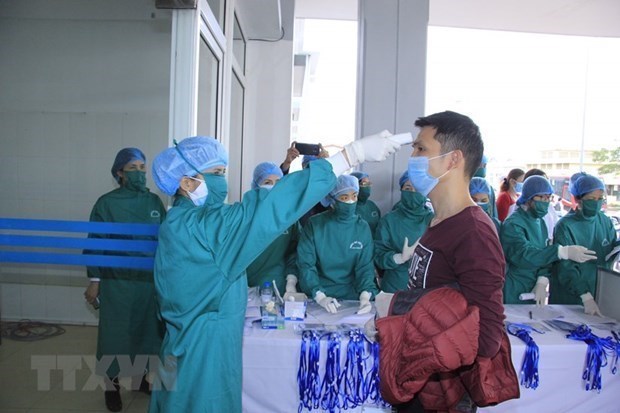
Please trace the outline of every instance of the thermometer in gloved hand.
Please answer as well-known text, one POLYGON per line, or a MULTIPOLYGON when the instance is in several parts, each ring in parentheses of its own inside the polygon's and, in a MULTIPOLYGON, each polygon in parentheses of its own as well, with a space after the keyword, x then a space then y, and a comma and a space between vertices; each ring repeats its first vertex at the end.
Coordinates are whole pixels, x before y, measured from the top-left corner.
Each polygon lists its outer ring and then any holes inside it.
POLYGON ((401 146, 411 144, 413 141, 412 133, 408 132, 407 133, 403 133, 390 136, 387 138, 395 142, 400 144, 401 146))

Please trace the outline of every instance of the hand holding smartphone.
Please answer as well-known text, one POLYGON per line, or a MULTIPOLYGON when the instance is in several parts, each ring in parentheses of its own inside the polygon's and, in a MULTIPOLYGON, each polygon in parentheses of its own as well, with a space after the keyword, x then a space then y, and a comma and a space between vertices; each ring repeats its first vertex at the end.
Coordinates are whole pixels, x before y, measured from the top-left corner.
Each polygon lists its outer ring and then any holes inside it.
POLYGON ((308 155, 319 156, 321 149, 320 144, 316 144, 300 143, 296 142, 294 147, 298 150, 301 155, 308 155))

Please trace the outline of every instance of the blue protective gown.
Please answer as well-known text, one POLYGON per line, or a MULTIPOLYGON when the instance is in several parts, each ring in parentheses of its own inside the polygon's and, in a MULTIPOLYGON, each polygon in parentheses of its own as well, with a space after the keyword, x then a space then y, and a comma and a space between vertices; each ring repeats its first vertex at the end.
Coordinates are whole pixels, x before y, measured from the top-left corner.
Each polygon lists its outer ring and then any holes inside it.
POLYGON ((242 371, 242 335, 247 296, 246 267, 272 242, 333 188, 337 180, 328 161, 316 160, 305 170, 287 175, 270 191, 257 191, 244 197, 242 202, 231 205, 196 207, 187 198, 178 198, 161 227, 155 265, 155 283, 162 316, 167 326, 160 356, 163 364, 160 368, 161 391, 153 391, 149 412, 224 412, 241 413, 242 371))
POLYGON ((554 304, 582 304, 581 295, 590 292, 596 299, 597 267, 611 268, 610 263, 605 262, 605 258, 612 250, 618 242, 616 238, 616 233, 610 218, 600 211, 593 217, 585 217, 580 210, 570 212, 559 220, 554 231, 554 243, 561 245, 581 245, 596 253, 598 259, 580 263, 569 260, 561 260, 554 265, 550 284, 550 292, 549 303, 554 304))
POLYGON ((394 210, 390 212, 380 220, 375 236, 374 246, 375 248, 374 261, 377 267, 384 270, 381 280, 381 290, 391 293, 401 290, 406 290, 409 277, 408 272, 411 261, 400 264, 395 263, 393 258, 395 254, 402 252, 405 237, 407 237, 410 245, 423 235, 434 215, 425 205, 420 205, 414 209, 407 208, 400 202, 394 210))
POLYGON ((339 217, 337 211, 333 209, 311 217, 303 228, 297 250, 299 273, 299 283, 302 290, 310 297, 314 297, 317 291, 321 291, 330 297, 339 299, 358 300, 361 292, 366 291, 371 292, 374 298, 378 291, 375 281, 375 272, 373 262, 373 240, 368 224, 358 215, 354 213, 344 218, 339 217))
POLYGON ((522 208, 518 209, 503 222, 500 233, 500 238, 507 265, 507 270, 504 288, 504 304, 531 304, 533 301, 520 301, 518 297, 520 293, 530 293, 535 286, 538 276, 550 277, 552 265, 558 258, 558 245, 547 245, 548 240, 546 224, 543 219, 534 217, 531 213, 522 208))

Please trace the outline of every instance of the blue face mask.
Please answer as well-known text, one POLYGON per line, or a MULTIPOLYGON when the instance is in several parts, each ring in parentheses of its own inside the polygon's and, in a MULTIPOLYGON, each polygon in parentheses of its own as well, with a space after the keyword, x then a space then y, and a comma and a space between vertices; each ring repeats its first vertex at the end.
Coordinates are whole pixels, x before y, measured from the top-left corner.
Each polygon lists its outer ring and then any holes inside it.
POLYGON ((209 192, 206 201, 206 206, 214 206, 218 205, 223 204, 228 192, 227 183, 226 179, 224 175, 208 174, 203 174, 204 179, 209 192))
POLYGON ((516 182, 515 187, 515 192, 520 193, 522 193, 523 187, 523 182, 516 182))
POLYGON ((417 191, 426 198, 429 194, 439 182, 440 179, 447 174, 450 170, 447 171, 438 177, 434 177, 429 174, 429 161, 449 155, 452 151, 445 154, 430 158, 422 156, 414 157, 410 157, 408 164, 409 179, 417 191))

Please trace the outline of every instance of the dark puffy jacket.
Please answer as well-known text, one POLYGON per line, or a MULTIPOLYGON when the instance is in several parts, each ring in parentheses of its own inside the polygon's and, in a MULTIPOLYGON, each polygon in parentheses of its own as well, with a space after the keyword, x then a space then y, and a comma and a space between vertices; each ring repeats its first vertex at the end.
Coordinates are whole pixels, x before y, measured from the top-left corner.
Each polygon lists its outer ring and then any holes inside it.
POLYGON ((392 315, 376 321, 380 346, 380 376, 382 397, 391 404, 402 404, 417 396, 426 410, 451 411, 467 392, 475 404, 482 407, 519 397, 518 380, 511 361, 509 340, 504 332, 500 350, 494 358, 478 357, 479 311, 476 306, 470 306, 460 292, 450 286, 435 289, 398 293, 392 301, 390 314, 398 313, 403 315, 392 315), (399 300, 399 295, 408 297, 399 300), (408 310, 402 311, 404 305, 408 310))

